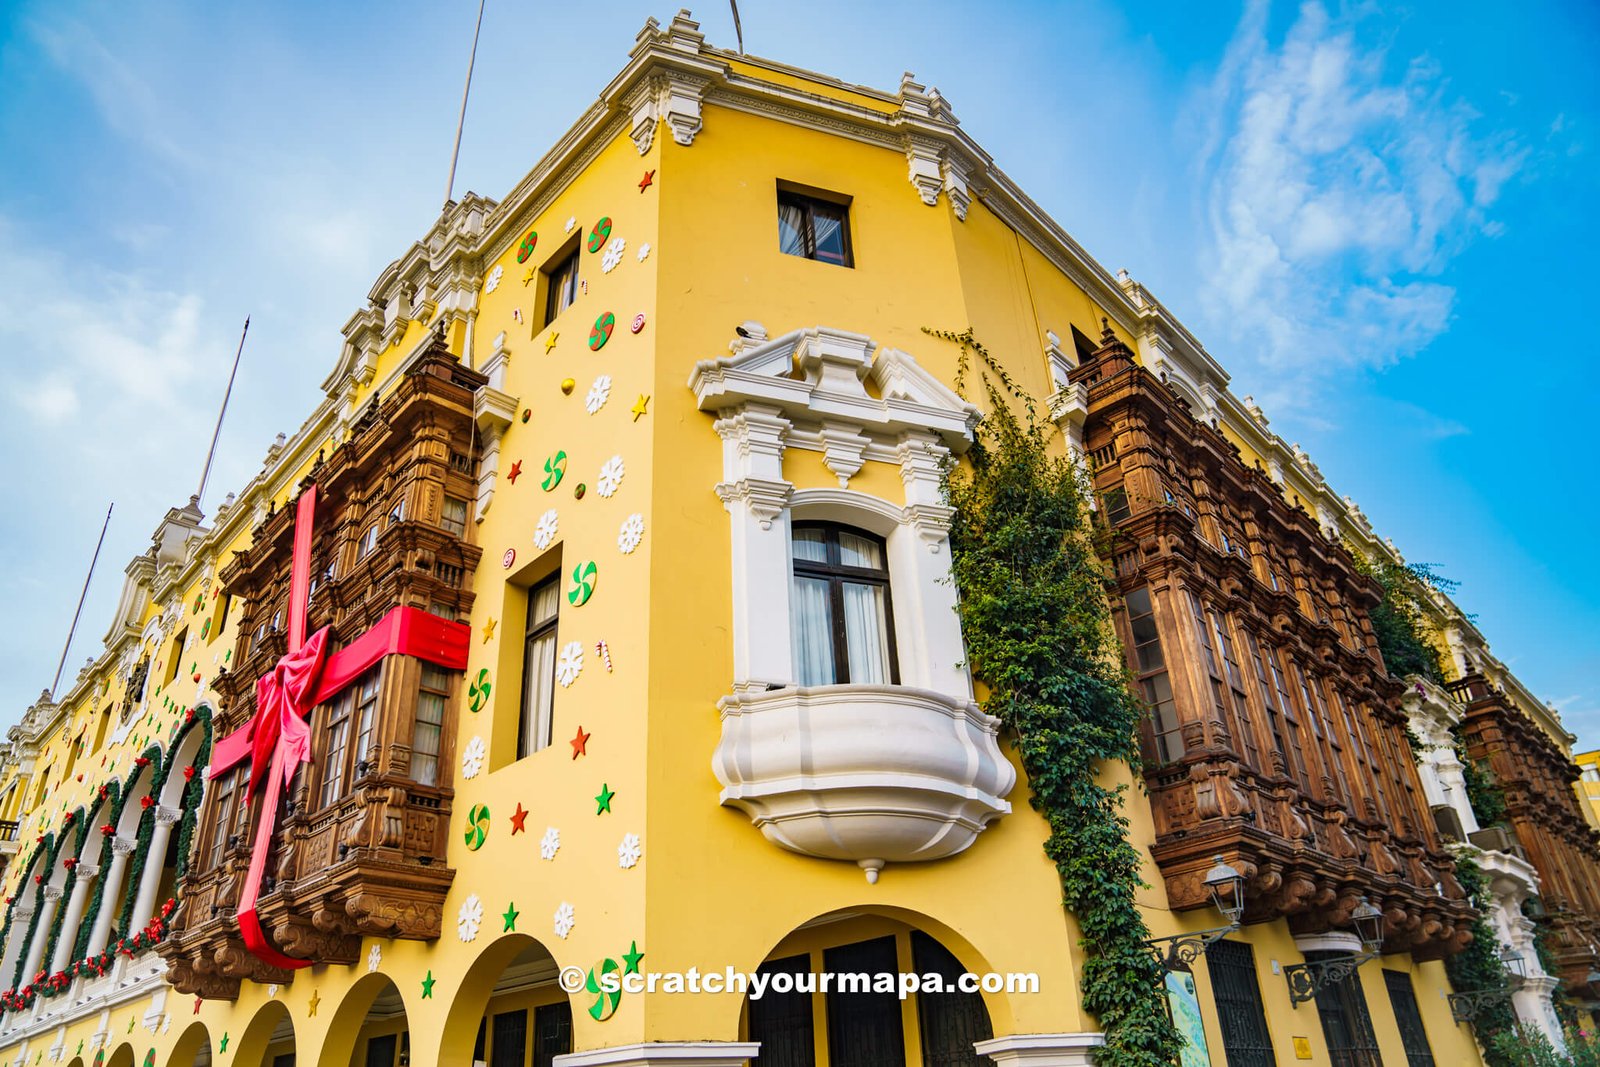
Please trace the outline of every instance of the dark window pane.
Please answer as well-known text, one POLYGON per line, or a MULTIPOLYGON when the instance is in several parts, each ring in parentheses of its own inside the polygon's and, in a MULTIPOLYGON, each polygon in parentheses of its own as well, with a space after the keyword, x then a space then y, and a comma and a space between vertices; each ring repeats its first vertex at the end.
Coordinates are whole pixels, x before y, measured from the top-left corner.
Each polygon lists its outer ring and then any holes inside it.
POLYGON ((366 1067, 396 1067, 396 1061, 398 1042, 398 1035, 389 1034, 371 1038, 368 1042, 365 1063, 366 1067))
MULTIPOLYGON (((813 1067, 815 1060, 812 996, 805 991, 773 992, 770 987, 761 999, 748 1001, 749 1040, 761 1042, 759 1061, 763 1067, 813 1067)), ((798 976, 809 974, 810 966, 808 956, 799 955, 762 964, 758 971, 765 974, 785 973, 798 976)))
POLYGON ((1386 969, 1383 972, 1386 986, 1399 1028, 1409 1067, 1434 1067, 1434 1059, 1417 1003, 1410 975, 1405 972, 1386 969))
POLYGON ((524 1067, 527 1045, 527 1011, 520 1010, 495 1014, 493 1021, 493 1040, 490 1067, 524 1067))
MULTIPOLYGON (((974 1045, 993 1036, 991 1023, 981 993, 962 991, 942 993, 918 992, 918 1003, 922 1062, 925 1067, 991 1067, 993 1059, 977 1055, 974 1045)), ((914 968, 919 975, 939 974, 947 987, 953 987, 965 972, 965 968, 940 942, 921 931, 911 933, 914 968)))
POLYGON ((572 1018, 570 1004, 564 1001, 540 1006, 535 1009, 534 1024, 535 1031, 533 1067, 552 1067, 555 1056, 571 1052, 572 1018))
MULTIPOLYGON (((828 1043, 830 1067, 904 1067, 904 1040, 899 999, 895 992, 839 992, 836 987, 827 994, 828 1043)), ((895 942, 892 936, 829 949, 824 952, 825 969, 836 976, 847 973, 871 975, 884 974, 898 976, 895 942)))
POLYGON ((1276 1061, 1263 1011, 1252 948, 1244 942, 1223 940, 1211 945, 1204 957, 1210 976, 1228 1067, 1275 1067, 1276 1061))
MULTIPOLYGON (((1383 1067, 1358 973, 1338 982, 1323 986, 1317 993, 1315 999, 1334 1067, 1383 1067)), ((1305 954, 1308 961, 1327 958, 1335 954, 1314 952, 1305 954)))

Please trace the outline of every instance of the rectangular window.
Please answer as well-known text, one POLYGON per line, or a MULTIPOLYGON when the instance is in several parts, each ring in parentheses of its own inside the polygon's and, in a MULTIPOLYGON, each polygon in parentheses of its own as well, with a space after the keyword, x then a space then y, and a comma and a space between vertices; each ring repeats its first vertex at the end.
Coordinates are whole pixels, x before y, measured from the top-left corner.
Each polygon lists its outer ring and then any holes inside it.
POLYGON ((1309 795, 1309 787, 1300 753, 1286 741, 1282 692, 1276 688, 1269 677, 1259 642, 1250 630, 1242 629, 1256 682, 1279 760, 1285 771, 1299 783, 1302 794, 1309 795))
POLYGON ((1184 753, 1181 724, 1177 714, 1155 617, 1152 600, 1148 587, 1131 591, 1125 598, 1141 693, 1149 709, 1154 750, 1154 763, 1165 764, 1178 760, 1184 753))
POLYGON ((412 742, 411 778, 421 785, 434 786, 438 784, 438 766, 445 709, 449 693, 450 675, 443 669, 425 662, 422 667, 420 688, 416 708, 412 742))
POLYGON ((1105 513, 1107 522, 1114 527, 1129 518, 1131 514, 1131 507, 1128 495, 1124 488, 1118 487, 1107 491, 1104 495, 1105 513))
POLYGON ((523 1067, 527 1051, 527 1010, 518 1010, 494 1014, 493 1020, 490 1067, 523 1067))
POLYGON ((572 1024, 570 1004, 565 998, 557 1002, 538 1006, 534 1014, 534 1046, 532 1067, 552 1067, 556 1056, 570 1053, 572 1024))
POLYGON ((545 273, 546 295, 544 324, 548 325, 575 301, 578 289, 580 253, 581 249, 576 243, 570 253, 556 261, 545 273))
POLYGON ((362 765, 374 762, 376 754, 373 749, 373 736, 378 698, 381 667, 374 667, 361 676, 352 686, 356 691, 356 719, 357 723, 356 744, 353 754, 353 761, 356 765, 355 778, 362 776, 362 765))
POLYGON ((517 755, 519 759, 547 747, 551 743, 553 701, 555 685, 557 626, 560 594, 558 574, 543 581, 529 590, 523 665, 523 691, 517 755))
POLYGON ((791 621, 797 681, 802 685, 898 684, 885 548, 881 539, 832 524, 796 524, 792 531, 793 575, 791 621))
MULTIPOLYGON (((1325 985, 1316 992, 1315 999, 1333 1067, 1382 1067, 1382 1061, 1357 972, 1339 981, 1325 985)), ((1338 954, 1311 951, 1305 955, 1308 962, 1332 957, 1338 954)))
POLYGON ((1400 971, 1385 969, 1383 973, 1387 989, 1399 1028, 1409 1067, 1434 1067, 1434 1061, 1415 995, 1410 974, 1400 971))
POLYGON ((1211 945, 1203 956, 1210 976, 1228 1067, 1275 1067, 1276 1061, 1264 1014, 1251 945, 1244 942, 1225 939, 1211 945))
POLYGON ((329 708, 326 730, 327 740, 323 762, 323 778, 319 806, 325 807, 343 796, 345 780, 345 767, 351 724, 351 715, 355 693, 354 687, 348 687, 337 695, 329 708))
POLYGON ((219 865, 225 852, 230 831, 231 800, 237 773, 232 770, 220 777, 217 783, 217 797, 213 811, 217 812, 207 869, 213 869, 219 865))
POLYGON ((441 510, 441 526, 458 537, 465 537, 468 514, 468 502, 464 499, 445 495, 441 510))
POLYGON ((361 539, 358 548, 358 560, 366 557, 376 548, 379 530, 377 525, 373 524, 366 530, 361 539))
POLYGON ((1254 723, 1251 717, 1242 674, 1238 666, 1233 644, 1228 632, 1226 617, 1212 610, 1209 615, 1222 657, 1226 678, 1238 718, 1238 723, 1248 765, 1259 771, 1264 769, 1261 761, 1254 723))
MULTIPOLYGON (((782 993, 773 992, 769 992, 760 999, 748 1001, 749 1040, 760 1042, 760 1062, 766 1067, 815 1067, 815 1054, 812 997, 809 993, 793 989, 782 993)), ((763 963, 758 970, 767 975, 782 973, 796 976, 809 975, 811 968, 808 955, 803 954, 763 963)))
POLYGON ((848 267, 853 266, 848 221, 848 204, 836 203, 780 189, 778 196, 778 216, 780 247, 782 253, 848 267))
MULTIPOLYGON (((826 994, 827 1035, 830 1067, 903 1067, 905 1060, 903 1027, 899 1000, 894 992, 840 992, 835 989, 826 994)), ((873 975, 891 975, 899 973, 894 936, 889 936, 824 950, 824 970, 835 973, 861 973, 873 975)))

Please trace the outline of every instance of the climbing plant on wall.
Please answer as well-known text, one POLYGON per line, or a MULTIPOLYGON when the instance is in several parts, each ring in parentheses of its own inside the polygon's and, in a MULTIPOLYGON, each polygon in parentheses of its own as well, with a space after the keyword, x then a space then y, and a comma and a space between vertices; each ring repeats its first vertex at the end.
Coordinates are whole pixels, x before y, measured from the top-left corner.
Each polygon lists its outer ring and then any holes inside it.
POLYGON ((1376 580, 1382 591, 1382 600, 1370 611, 1370 618, 1385 666, 1391 676, 1397 678, 1419 675, 1437 684, 1445 683, 1444 662, 1438 647, 1429 639, 1425 622, 1424 600, 1429 590, 1449 594, 1459 583, 1444 577, 1430 564, 1400 564, 1388 560, 1368 558, 1353 546, 1346 543, 1360 572, 1376 580))
MULTIPOLYGON (((1503 949, 1493 926, 1486 917, 1492 903, 1486 876, 1470 856, 1458 852, 1456 856, 1456 876, 1478 913, 1472 925, 1473 940, 1463 951, 1446 959, 1445 967, 1452 986, 1459 992, 1508 988, 1511 978, 1499 955, 1503 949)), ((1491 1067, 1511 1067, 1515 1061, 1496 1038, 1502 1034, 1515 1034, 1517 1019, 1508 999, 1481 1007, 1471 1025, 1485 1050, 1485 1058, 1491 1067)))
POLYGON ((1051 451, 1050 434, 1031 401, 968 330, 961 334, 925 331, 961 346, 957 389, 964 394, 972 353, 982 361, 977 369, 990 410, 980 421, 968 466, 947 471, 945 499, 955 509, 950 539, 961 621, 972 673, 989 690, 983 706, 1012 733, 1033 793, 1032 804, 1049 822, 1045 851, 1059 871, 1066 908, 1076 917, 1084 938, 1083 1006, 1098 1017, 1107 1039, 1095 1058, 1100 1067, 1152 1067, 1176 1062, 1183 1044, 1165 1009, 1161 971, 1143 943, 1150 935, 1135 903, 1141 857, 1129 839, 1121 786, 1105 786, 1096 779, 1109 761, 1136 766, 1140 704, 1129 687, 1124 658, 1111 621, 1105 570, 1090 539, 1086 487, 1069 458, 1051 451))

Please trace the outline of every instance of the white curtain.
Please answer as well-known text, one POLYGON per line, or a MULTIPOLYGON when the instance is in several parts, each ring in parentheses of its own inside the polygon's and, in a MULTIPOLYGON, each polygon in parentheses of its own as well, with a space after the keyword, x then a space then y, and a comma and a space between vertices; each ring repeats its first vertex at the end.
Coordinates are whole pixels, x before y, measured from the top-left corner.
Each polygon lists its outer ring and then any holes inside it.
POLYGON ((796 576, 794 582, 791 616, 796 677, 800 685, 828 685, 837 682, 833 654, 829 598, 829 584, 826 580, 796 576))
POLYGON ((889 681, 888 665, 889 657, 884 587, 844 582, 842 586, 850 680, 854 684, 883 684, 889 681))
POLYGON ((787 254, 805 256, 807 252, 804 239, 805 213, 802 207, 780 203, 778 207, 780 238, 780 252, 787 254))
POLYGON ((552 714, 556 649, 556 630, 550 629, 531 639, 526 647, 524 669, 523 721, 519 758, 549 746, 552 726, 552 714))
POLYGON ((815 246, 818 251, 817 258, 834 262, 842 260, 843 245, 840 232, 843 221, 839 218, 831 217, 820 212, 813 212, 813 221, 815 232, 815 246))

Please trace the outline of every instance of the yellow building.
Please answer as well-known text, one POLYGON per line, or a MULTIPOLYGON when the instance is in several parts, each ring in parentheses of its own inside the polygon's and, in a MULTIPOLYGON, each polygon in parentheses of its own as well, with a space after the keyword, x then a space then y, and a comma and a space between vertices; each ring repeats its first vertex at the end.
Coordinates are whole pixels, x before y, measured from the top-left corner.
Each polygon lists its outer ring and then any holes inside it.
MULTIPOLYGON (((8 820, 0 1064, 685 1064, 958 1064, 1089 1064, 1104 1030, 1081 1002, 1085 958, 1012 737, 976 706, 957 616, 941 470, 970 449, 980 410, 955 392, 961 348, 924 331, 972 329, 1104 478, 1088 371, 1126 358, 1197 442, 1229 441, 1228 478, 1276 485, 1284 535, 1340 568, 1345 539, 1382 552, 1368 525, 1228 382, 1222 367, 1140 284, 1098 265, 961 131, 946 100, 908 76, 890 93, 714 48, 683 14, 642 30, 627 64, 567 135, 499 202, 468 193, 383 273, 349 324, 322 401, 293 436, 273 443, 257 476, 207 517, 196 499, 161 519, 150 552, 132 561, 103 652, 61 694, 45 694, 11 733, 0 785, 0 819, 8 820), (998 974, 1000 989, 945 996, 678 991, 676 983, 760 972, 998 974), (320 626, 331 625, 322 693, 277 666, 312 655, 320 626), (657 986, 613 995, 603 983, 636 972, 657 986), (292 756, 297 717, 306 714, 308 762, 292 756), (249 721, 260 739, 258 766, 236 734, 249 721), (263 809, 275 781, 288 803, 263 809)), ((1351 778, 1348 819, 1327 803, 1290 853, 1250 842, 1291 836, 1290 782, 1261 757, 1243 778, 1211 747, 1188 742, 1194 787, 1228 827, 1227 859, 1246 884, 1245 923, 1168 981, 1178 1018, 1198 1017, 1187 1063, 1479 1063, 1473 1031, 1452 1019, 1442 957, 1464 943, 1466 915, 1413 767, 1392 744, 1399 718, 1340 708, 1354 681, 1255 658, 1241 676, 1221 620, 1238 733, 1263 738, 1297 708, 1351 778), (1360 957, 1356 920, 1368 893, 1380 904, 1382 955, 1309 1001, 1287 982, 1360 957), (1408 814, 1387 829, 1356 803, 1362 793, 1408 814)), ((1184 813, 1129 790, 1125 812, 1144 867, 1136 901, 1153 938, 1219 927, 1203 883, 1212 858, 1175 857, 1184 813)), ((1198 661, 1208 622, 1178 632, 1160 617, 1169 657, 1198 661)), ((1339 608, 1340 645, 1360 658, 1365 623, 1339 608)), ((1131 785, 1136 772, 1114 764, 1102 780, 1131 785)), ((1279 580, 1263 554, 1255 578, 1279 580)))
POLYGON ((1581 777, 1576 789, 1590 819, 1596 826, 1600 826, 1600 750, 1574 754, 1573 759, 1581 771, 1581 777))

